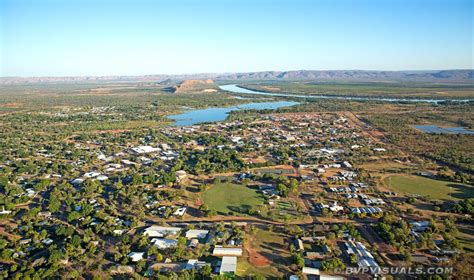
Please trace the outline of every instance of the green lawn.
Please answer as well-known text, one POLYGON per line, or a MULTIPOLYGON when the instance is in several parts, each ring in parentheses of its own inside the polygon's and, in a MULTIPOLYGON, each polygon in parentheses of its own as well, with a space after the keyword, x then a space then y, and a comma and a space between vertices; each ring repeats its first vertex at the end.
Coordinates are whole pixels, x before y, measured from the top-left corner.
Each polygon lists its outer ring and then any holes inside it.
POLYGON ((227 214, 230 212, 234 212, 234 214, 245 213, 250 208, 254 206, 260 205, 264 202, 262 196, 253 189, 244 186, 231 183, 219 183, 212 186, 202 194, 202 198, 205 204, 207 204, 209 208, 216 211, 220 214, 227 214))
POLYGON ((387 178, 385 181, 390 188, 397 192, 411 194, 417 194, 423 196, 428 196, 434 199, 447 200, 457 200, 472 197, 474 197, 474 187, 464 184, 433 179, 412 175, 394 175, 387 178))

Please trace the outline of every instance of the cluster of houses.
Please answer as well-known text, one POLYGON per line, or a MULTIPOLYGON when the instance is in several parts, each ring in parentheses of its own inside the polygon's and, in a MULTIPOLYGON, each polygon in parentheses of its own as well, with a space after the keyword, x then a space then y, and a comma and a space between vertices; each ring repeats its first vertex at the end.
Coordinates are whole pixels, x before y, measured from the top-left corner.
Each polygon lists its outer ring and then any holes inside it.
POLYGON ((148 213, 162 218, 169 218, 172 214, 172 216, 181 217, 185 214, 187 210, 187 206, 160 206, 156 208, 153 208, 158 205, 158 201, 154 200, 155 201, 146 204, 145 207, 148 209, 153 209, 148 212, 148 213))
MULTIPOLYGON (((359 198, 361 202, 367 206, 361 207, 348 207, 348 211, 343 205, 339 205, 337 201, 333 201, 327 204, 319 202, 314 204, 314 207, 321 212, 324 208, 334 213, 347 213, 347 211, 354 214, 366 214, 371 215, 380 214, 384 211, 376 205, 383 205, 386 203, 380 198, 369 198, 367 195, 363 194, 346 193, 345 197, 349 199, 354 198, 359 198)), ((330 189, 335 189, 334 187, 330 189)))
POLYGON ((341 212, 345 209, 343 208, 345 207, 338 205, 337 201, 334 201, 329 204, 319 203, 316 204, 315 207, 320 210, 327 209, 331 211, 332 212, 341 212))
MULTIPOLYGON (((243 131, 237 128, 245 123, 238 121, 191 127, 165 127, 161 132, 173 139, 178 139, 187 134, 191 140, 181 144, 186 148, 197 150, 233 148, 245 146, 250 152, 243 152, 241 156, 251 158, 257 155, 265 161, 280 160, 270 152, 280 147, 290 148, 297 147, 301 149, 301 156, 289 155, 288 162, 299 162, 288 170, 281 169, 259 168, 258 173, 299 177, 304 181, 315 181, 329 173, 337 175, 327 177, 327 180, 334 181, 340 186, 327 188, 329 193, 343 194, 350 199, 359 197, 366 207, 349 207, 337 201, 320 203, 315 205, 320 210, 326 209, 335 213, 365 213, 369 214, 380 213, 382 209, 375 206, 384 204, 382 199, 369 198, 359 190, 368 188, 367 184, 356 182, 358 175, 346 153, 349 149, 353 151, 371 145, 370 141, 358 134, 357 130, 342 117, 335 119, 333 115, 318 115, 279 114, 270 116, 265 119, 247 123, 248 128, 243 131), (215 134, 217 133, 227 140, 215 147, 211 147, 201 142, 196 135, 215 134), (298 165, 300 170, 308 171, 303 175, 296 172, 298 165), (333 169, 339 169, 337 173, 333 173, 333 169)), ((234 239, 225 241, 218 244, 212 240, 221 236, 219 232, 203 229, 185 229, 181 227, 152 226, 145 229, 143 234, 148 237, 151 245, 161 250, 166 251, 177 247, 180 236, 187 239, 186 247, 197 248, 202 244, 210 244, 212 250, 211 254, 220 261, 209 263, 202 260, 192 259, 176 263, 169 260, 150 266, 157 269, 198 269, 208 265, 218 274, 235 274, 238 259, 242 254, 241 240, 234 239)), ((81 172, 81 176, 69 181, 77 187, 87 180, 107 181, 113 172, 125 171, 132 166, 150 165, 157 160, 164 163, 169 169, 180 155, 177 149, 173 149, 170 145, 153 143, 150 135, 141 140, 140 145, 121 147, 122 151, 114 154, 106 153, 102 150, 95 154, 101 165, 81 172)), ((164 205, 153 196, 149 196, 145 204, 146 213, 164 218, 171 216, 184 216, 188 207, 179 205, 164 205)), ((305 253, 306 259, 323 259, 331 254, 331 248, 325 244, 319 252, 304 250, 304 242, 310 241, 302 238, 294 242, 297 250, 305 253)), ((275 185, 263 183, 257 186, 270 205, 280 198, 280 194, 275 185)), ((112 216, 113 235, 122 235, 130 229, 130 222, 112 216)), ((145 252, 136 251, 127 255, 132 262, 139 262, 148 256, 145 252)), ((183 169, 175 172, 177 182, 182 182, 189 176, 183 169)), ((315 275, 317 269, 309 262, 302 272, 308 275, 315 275)), ((80 159, 73 162, 74 169, 79 170, 86 162, 80 159)), ((92 219, 89 226, 96 226, 104 221, 92 219)), ((96 209, 102 207, 95 201, 88 201, 96 209)), ((242 173, 238 179, 242 180, 248 178, 250 174, 242 173)), ((373 152, 384 152, 384 148, 373 148, 373 152)), ((48 243, 53 241, 46 239, 42 241, 48 243)), ((361 251, 358 244, 354 243, 356 248, 361 251)), ((29 196, 35 195, 27 190, 29 196)), ((0 214, 9 212, 4 209, 0 214)))
MULTIPOLYGON (((294 239, 293 244, 296 251, 302 253, 304 257, 304 262, 305 266, 303 267, 302 272, 308 279, 345 279, 340 276, 327 275, 327 272, 322 273, 320 269, 322 260, 333 258, 333 249, 327 245, 326 240, 324 236, 316 236, 314 237, 303 237, 294 239), (315 242, 318 242, 319 246, 314 246, 315 242), (309 246, 305 246, 306 243, 309 246), (315 248, 319 248, 316 251, 315 248)), ((353 255, 357 262, 357 267, 362 268, 371 268, 373 272, 381 268, 373 256, 366 247, 365 245, 358 241, 356 241, 351 237, 347 231, 345 231, 343 237, 346 240, 340 244, 342 251, 349 260, 353 255)), ((299 279, 295 275, 292 279, 299 279)))
POLYGON ((383 213, 383 211, 381 208, 377 207, 354 207, 350 209, 353 214, 374 214, 383 213))
POLYGON ((384 200, 380 198, 369 198, 365 195, 361 195, 361 197, 363 200, 364 204, 369 205, 381 205, 385 204, 384 200))
POLYGON ((353 171, 351 171, 343 170, 338 173, 338 175, 332 176, 328 178, 329 180, 334 181, 350 181, 356 178, 357 177, 357 173, 353 171))
POLYGON ((358 267, 363 268, 370 268, 378 270, 380 268, 373 256, 361 242, 355 241, 348 241, 344 243, 346 247, 347 248, 345 252, 348 256, 355 255, 357 260, 358 267))
MULTIPOLYGON (((96 171, 92 171, 86 172, 80 177, 70 180, 70 183, 76 186, 81 185, 86 179, 90 179, 100 181, 106 181, 109 179, 107 175, 112 173, 126 170, 130 166, 150 165, 154 160, 158 159, 166 163, 170 163, 179 157, 179 152, 172 149, 167 143, 163 143, 156 147, 149 145, 142 145, 129 148, 110 156, 106 156, 103 152, 97 152, 97 159, 103 162, 102 172, 96 171), (118 159, 120 163, 116 163, 118 159)), ((185 171, 177 171, 176 174, 178 180, 186 178, 187 175, 185 171)), ((73 166, 78 167, 86 163, 82 160, 73 161, 73 166)), ((77 148, 81 148, 82 144, 76 143, 77 148)), ((150 136, 148 140, 152 140, 150 136)))
MULTIPOLYGON (((339 117, 329 114, 309 114, 304 116, 300 114, 280 114, 267 116, 251 122, 233 121, 228 122, 202 125, 196 125, 192 127, 169 127, 164 129, 165 134, 171 137, 188 135, 195 139, 190 140, 184 144, 187 148, 201 150, 207 148, 205 143, 201 143, 193 137, 198 134, 218 134, 228 141, 214 147, 218 149, 225 147, 233 149, 244 146, 248 149, 249 153, 242 153, 242 158, 253 158, 256 152, 264 162, 273 158, 278 160, 278 156, 272 155, 271 149, 281 147, 290 148, 297 147, 301 149, 301 156, 297 157, 289 155, 288 162, 298 161, 301 166, 311 166, 319 164, 318 171, 323 174, 327 168, 343 168, 352 169, 353 167, 349 160, 344 158, 346 151, 353 150, 363 147, 372 145, 370 139, 364 137, 354 125, 348 122, 334 122, 339 117), (247 126, 245 130, 238 129, 243 125, 247 126)), ((357 176, 352 170, 340 176, 347 179, 357 176)))
MULTIPOLYGON (((331 259, 334 255, 333 250, 326 242, 326 236, 312 236, 310 237, 305 237, 297 238, 293 239, 293 245, 296 251, 303 255, 304 259, 304 266, 302 269, 302 274, 308 279, 318 279, 337 280, 341 280, 345 278, 339 276, 329 275, 328 272, 323 272, 320 270, 321 266, 321 262, 327 259, 331 259), (315 242, 319 242, 320 245, 314 246, 315 242)), ((293 279, 297 280, 301 278, 293 274, 289 279, 293 279)))
MULTIPOLYGON (((447 261, 449 256, 450 257, 457 255, 459 251, 450 247, 445 244, 445 243, 441 236, 440 239, 434 240, 434 248, 428 251, 432 256, 439 256, 435 258, 435 262, 447 261)), ((420 221, 414 221, 410 222, 411 229, 411 233, 417 240, 422 239, 421 234, 426 231, 431 227, 431 221, 422 220, 420 221)))
MULTIPOLYGON (((38 193, 31 186, 25 178, 21 177, 17 180, 20 182, 19 186, 15 191, 13 195, 10 196, 13 198, 18 198, 22 201, 27 201, 32 199, 36 197, 38 193)), ((7 215, 11 213, 11 212, 12 211, 3 209, 3 211, 0 211, 0 215, 7 215)), ((0 173, 1 175, 2 168, 0 164, 0 173)), ((12 182, 8 182, 9 184, 12 182)))
MULTIPOLYGON (((146 228, 142 234, 149 238, 152 245, 163 251, 178 247, 178 237, 183 236, 187 241, 186 246, 194 249, 200 244, 208 244, 213 247, 211 255, 219 260, 212 263, 195 259, 174 263, 169 259, 165 259, 163 263, 156 263, 150 267, 163 271, 172 270, 177 271, 185 269, 198 269, 204 266, 208 266, 212 267, 214 273, 219 274, 233 275, 236 271, 238 258, 242 256, 243 252, 242 247, 242 240, 231 239, 226 241, 221 240, 222 232, 217 232, 205 229, 186 229, 181 227, 163 226, 154 225, 146 228), (225 245, 217 245, 223 241, 225 245)), ((137 262, 144 259, 146 252, 131 252, 128 256, 132 262, 137 262)))

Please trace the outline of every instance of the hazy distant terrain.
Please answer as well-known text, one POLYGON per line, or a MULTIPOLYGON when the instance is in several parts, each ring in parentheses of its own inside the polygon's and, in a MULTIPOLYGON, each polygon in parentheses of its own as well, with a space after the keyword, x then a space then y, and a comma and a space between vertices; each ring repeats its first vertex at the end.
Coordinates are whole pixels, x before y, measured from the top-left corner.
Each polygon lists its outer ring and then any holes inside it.
POLYGON ((210 73, 194 74, 172 75, 159 75, 125 76, 80 76, 58 77, 0 77, 0 84, 30 83, 49 82, 95 82, 122 81, 126 82, 131 81, 156 82, 173 80, 178 81, 193 79, 234 80, 304 80, 327 81, 359 81, 382 82, 390 82, 394 81, 401 82, 405 81, 410 82, 452 82, 473 83, 474 70, 470 69, 468 70, 453 70, 431 71, 374 71, 352 70, 322 71, 309 70, 289 71, 269 71, 257 72, 235 73, 210 73))
POLYGON ((230 74, 220 76, 219 79, 232 79, 255 80, 259 79, 266 80, 324 80, 335 80, 339 81, 343 80, 352 81, 425 81, 472 81, 473 78, 474 70, 457 70, 435 71, 368 71, 352 70, 330 71, 303 71, 284 71, 257 72, 230 74))

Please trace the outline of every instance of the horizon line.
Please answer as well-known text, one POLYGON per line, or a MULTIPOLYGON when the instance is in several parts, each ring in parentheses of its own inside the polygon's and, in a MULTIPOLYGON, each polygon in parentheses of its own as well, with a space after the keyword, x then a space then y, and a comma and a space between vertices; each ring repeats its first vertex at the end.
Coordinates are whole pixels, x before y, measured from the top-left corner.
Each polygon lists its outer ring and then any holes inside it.
POLYGON ((432 69, 410 70, 381 70, 359 69, 347 69, 325 70, 310 70, 306 69, 292 70, 270 70, 250 71, 224 72, 201 72, 185 73, 173 74, 169 73, 141 74, 118 74, 96 75, 91 74, 69 75, 47 75, 17 76, 4 76, 0 75, 0 79, 13 78, 62 78, 85 77, 133 77, 156 76, 176 76, 199 75, 217 75, 240 74, 272 72, 334 72, 347 71, 370 72, 419 72, 462 71, 474 71, 474 68, 449 68, 445 69, 432 69))

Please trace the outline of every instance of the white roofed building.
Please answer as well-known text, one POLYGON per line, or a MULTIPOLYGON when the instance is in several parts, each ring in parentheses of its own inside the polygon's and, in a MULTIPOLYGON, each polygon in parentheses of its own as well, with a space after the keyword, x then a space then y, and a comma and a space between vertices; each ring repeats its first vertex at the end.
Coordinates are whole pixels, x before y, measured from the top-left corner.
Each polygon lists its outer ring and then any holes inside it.
POLYGON ((143 259, 144 252, 131 252, 128 256, 131 260, 133 262, 137 262, 143 259))
POLYGON ((320 273, 319 269, 314 268, 310 267, 303 267, 302 272, 303 274, 310 275, 320 275, 320 273))
POLYGON ((157 152, 161 151, 161 149, 160 148, 156 148, 151 146, 139 146, 137 147, 131 148, 132 151, 137 154, 141 154, 157 152))
POLYGON ((233 248, 225 247, 215 247, 213 251, 213 256, 242 256, 242 248, 237 248, 231 247, 233 248))
POLYGON ((202 239, 206 237, 208 235, 209 231, 210 230, 204 230, 192 229, 187 231, 185 237, 188 239, 194 239, 192 238, 202 239))
POLYGON ((147 228, 146 227, 144 234, 150 237, 163 237, 169 235, 177 235, 181 230, 181 228, 177 227, 156 226, 151 226, 147 228))
POLYGON ((221 265, 219 270, 219 274, 235 274, 237 266, 237 257, 233 256, 224 256, 222 259, 221 265))
POLYGON ((177 246, 178 242, 178 241, 173 239, 159 238, 153 238, 151 241, 157 248, 162 249, 172 248, 177 246))
POLYGON ((358 266, 362 268, 368 268, 379 269, 379 266, 372 255, 361 242, 356 242, 350 241, 352 242, 346 242, 345 244, 347 248, 346 252, 348 255, 352 254, 356 255, 356 256, 358 260, 358 266))
POLYGON ((187 208, 185 207, 180 207, 178 208, 174 211, 173 215, 178 216, 183 216, 186 212, 187 208))

